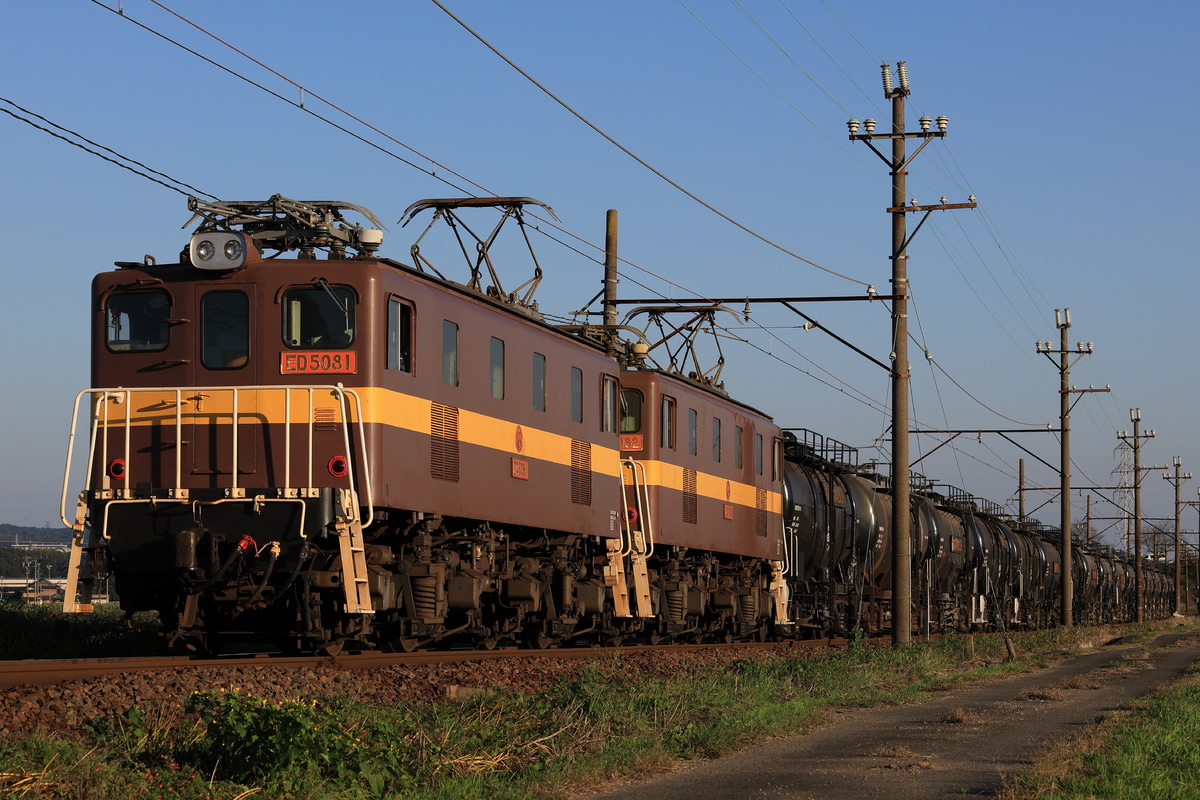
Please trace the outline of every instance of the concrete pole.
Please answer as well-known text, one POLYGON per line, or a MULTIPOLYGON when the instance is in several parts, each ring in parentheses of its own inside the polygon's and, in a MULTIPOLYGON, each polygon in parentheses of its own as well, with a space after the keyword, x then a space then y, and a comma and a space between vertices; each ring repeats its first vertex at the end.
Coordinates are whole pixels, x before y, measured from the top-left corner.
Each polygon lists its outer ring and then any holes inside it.
MULTIPOLYGON (((909 429, 909 365, 908 361, 906 215, 896 211, 892 216, 892 289, 893 299, 892 428, 892 478, 893 488, 892 523, 893 582, 892 591, 892 645, 900 647, 910 645, 912 632, 911 595, 911 523, 909 429)), ((900 208, 906 204, 905 123, 905 100, 908 82, 904 80, 901 86, 892 90, 892 131, 895 136, 892 141, 892 208, 900 208)))
POLYGON ((1061 442, 1060 491, 1061 513, 1062 595, 1061 626, 1069 629, 1073 624, 1073 562, 1071 532, 1071 508, 1070 497, 1071 481, 1070 458, 1070 400, 1068 346, 1068 333, 1070 326, 1069 308, 1065 310, 1057 321, 1061 336, 1060 343, 1060 412, 1061 442))

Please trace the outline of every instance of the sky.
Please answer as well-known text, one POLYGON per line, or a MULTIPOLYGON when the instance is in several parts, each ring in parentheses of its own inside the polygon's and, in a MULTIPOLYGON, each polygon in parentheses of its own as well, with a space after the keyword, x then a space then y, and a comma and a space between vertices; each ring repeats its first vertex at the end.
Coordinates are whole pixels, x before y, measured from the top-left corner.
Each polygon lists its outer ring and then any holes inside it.
MULTIPOLYGON (((173 262, 188 239, 188 191, 239 201, 271 196, 346 201, 370 208, 389 227, 380 253, 404 262, 426 219, 404 228, 394 223, 421 198, 490 194, 533 197, 553 207, 561 223, 535 223, 534 244, 546 276, 536 298, 543 312, 567 317, 599 292, 606 210, 618 210, 623 297, 865 296, 867 286, 889 293, 890 191, 886 166, 864 143, 848 141, 847 118, 890 120, 879 65, 907 62, 909 131, 921 115, 949 117, 948 136, 926 147, 909 165, 908 195, 920 204, 978 202, 977 209, 932 213, 909 244, 912 428, 976 431, 929 455, 947 436, 925 433, 911 437, 916 472, 1016 511, 1018 460, 1025 458, 1028 514, 1057 527, 1058 437, 1059 372, 1034 343, 1058 340, 1054 309, 1071 309, 1070 342, 1095 342, 1071 369, 1071 384, 1112 390, 1072 396, 1073 485, 1110 486, 1120 480, 1117 431, 1131 431, 1130 409, 1141 409, 1142 466, 1182 465, 1200 476, 1200 437, 1194 424, 1196 311, 1190 288, 1196 162, 1183 152, 1198 121, 1192 47, 1200 6, 1183 2, 894 3, 872 0, 523 2, 405 0, 401 2, 44 0, 7 6, 0 35, 3 274, 11 337, 0 358, 6 389, 0 404, 0 523, 56 527, 71 412, 76 393, 88 387, 89 278, 117 261, 173 262), (171 185, 162 185, 34 128, 24 118, 111 158, 171 185), (989 430, 1043 429, 1012 435, 1030 454, 989 430)), ((805 331, 801 317, 776 306, 754 304, 749 323, 721 314, 722 378, 730 394, 772 415, 782 426, 809 429, 860 449, 860 460, 888 461, 888 372, 821 331, 827 329, 882 362, 890 351, 888 310, 881 302, 801 304, 822 328, 805 331)), ((1173 527, 1173 489, 1156 469, 1143 477, 1142 513, 1173 527)), ((1121 531, 1116 492, 1104 490, 1092 501, 1096 532, 1109 542, 1121 531)), ((1085 515, 1084 492, 1074 492, 1073 518, 1085 515)), ((1197 480, 1183 482, 1182 499, 1195 501, 1197 480)), ((1194 506, 1183 510, 1184 528, 1197 530, 1194 506)), ((505 262, 520 283, 528 265, 505 262)))

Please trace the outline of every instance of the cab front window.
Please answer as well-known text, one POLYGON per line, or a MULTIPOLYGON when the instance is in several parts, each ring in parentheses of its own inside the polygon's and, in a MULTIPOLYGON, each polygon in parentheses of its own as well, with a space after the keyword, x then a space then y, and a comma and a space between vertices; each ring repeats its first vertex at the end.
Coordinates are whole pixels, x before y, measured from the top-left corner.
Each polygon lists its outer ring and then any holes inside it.
POLYGON ((240 291, 211 291, 201 299, 201 358, 203 366, 209 369, 233 369, 242 367, 247 363, 249 355, 249 302, 246 294, 240 291))
POLYGON ((289 347, 302 349, 335 349, 348 347, 353 343, 355 331, 355 296, 351 288, 330 285, 322 280, 315 286, 289 288, 283 295, 283 339, 289 347))
POLYGON ((169 319, 171 307, 170 297, 165 291, 151 290, 152 291, 120 292, 112 295, 108 300, 104 311, 106 324, 105 339, 108 349, 113 352, 147 352, 165 350, 169 342, 169 319))

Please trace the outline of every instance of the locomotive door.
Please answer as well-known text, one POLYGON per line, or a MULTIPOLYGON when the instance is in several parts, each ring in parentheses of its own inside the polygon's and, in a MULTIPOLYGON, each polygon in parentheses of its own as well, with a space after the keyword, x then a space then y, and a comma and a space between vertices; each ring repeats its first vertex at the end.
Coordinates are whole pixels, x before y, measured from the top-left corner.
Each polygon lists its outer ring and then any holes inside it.
POLYGON ((260 418, 258 393, 248 388, 259 385, 261 357, 256 351, 257 315, 256 288, 254 284, 202 284, 197 287, 195 315, 199 323, 197 332, 194 389, 185 393, 192 413, 191 445, 193 474, 214 476, 213 486, 228 486, 234 470, 234 444, 236 439, 236 468, 239 476, 255 473, 257 466, 257 452, 264 437, 265 426, 260 418))

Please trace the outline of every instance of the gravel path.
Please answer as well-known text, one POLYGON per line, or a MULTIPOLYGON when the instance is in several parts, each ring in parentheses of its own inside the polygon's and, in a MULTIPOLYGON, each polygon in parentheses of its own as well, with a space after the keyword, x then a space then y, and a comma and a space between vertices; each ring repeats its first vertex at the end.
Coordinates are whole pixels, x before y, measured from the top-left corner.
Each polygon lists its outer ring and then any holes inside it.
POLYGON ((1048 669, 944 692, 925 704, 878 709, 854 710, 835 714, 828 725, 807 735, 768 742, 733 757, 681 765, 677 771, 655 779, 615 786, 591 800, 696 800, 737 800, 741 798, 793 798, 797 800, 860 800, 864 798, 908 799, 994 797, 1006 778, 1027 770, 1050 741, 1080 733, 1084 727, 1117 707, 1179 677, 1200 658, 1200 639, 1190 632, 1160 635, 1153 645, 1092 652, 1061 662, 1048 669))

